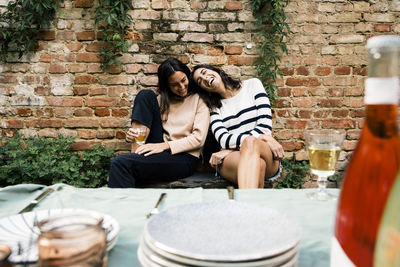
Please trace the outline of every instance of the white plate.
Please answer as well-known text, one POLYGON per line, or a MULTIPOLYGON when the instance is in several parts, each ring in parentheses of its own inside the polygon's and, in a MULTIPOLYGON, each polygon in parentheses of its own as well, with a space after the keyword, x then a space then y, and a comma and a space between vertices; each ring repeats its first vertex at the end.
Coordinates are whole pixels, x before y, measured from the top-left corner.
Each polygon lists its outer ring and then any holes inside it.
POLYGON ((0 219, 0 243, 4 243, 10 246, 12 253, 10 256, 9 260, 14 263, 23 262, 36 262, 38 259, 38 253, 36 241, 39 234, 39 230, 35 223, 44 219, 51 215, 77 213, 82 213, 86 214, 90 213, 104 217, 102 226, 105 230, 107 234, 107 251, 111 250, 116 243, 119 230, 119 224, 113 217, 98 212, 80 209, 50 209, 48 210, 39 210, 20 214, 0 219))
POLYGON ((147 242, 161 250, 180 256, 200 260, 227 262, 250 261, 272 257, 290 250, 299 244, 301 235, 300 227, 286 216, 275 210, 260 206, 234 201, 216 201, 212 202, 202 202, 179 206, 165 210, 151 217, 145 226, 143 234, 147 242))
POLYGON ((144 255, 149 259, 162 265, 173 266, 172 262, 176 264, 184 264, 178 266, 192 266, 215 267, 229 267, 233 266, 238 267, 276 267, 286 263, 296 257, 298 253, 298 246, 297 246, 282 254, 277 255, 273 257, 265 259, 260 259, 255 261, 229 262, 225 262, 205 261, 182 257, 178 255, 176 255, 160 250, 149 243, 147 243, 143 235, 139 247, 144 255))

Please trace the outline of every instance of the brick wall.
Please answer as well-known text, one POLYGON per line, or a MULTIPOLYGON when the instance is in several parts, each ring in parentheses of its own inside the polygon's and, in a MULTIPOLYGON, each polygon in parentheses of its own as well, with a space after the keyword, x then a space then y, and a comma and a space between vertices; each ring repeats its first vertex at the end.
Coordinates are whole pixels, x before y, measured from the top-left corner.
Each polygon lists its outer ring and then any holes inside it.
MULTIPOLYGON (((93 0, 66 0, 51 29, 42 34, 39 51, 0 66, 0 135, 9 136, 18 131, 28 136, 38 136, 55 137, 59 134, 78 137, 77 150, 96 143, 116 148, 120 152, 130 149, 124 141, 124 132, 129 123, 131 105, 136 93, 142 89, 154 89, 157 84, 156 72, 159 63, 169 56, 175 56, 192 66, 203 62, 221 67, 231 75, 243 79, 255 76, 256 72, 252 64, 257 55, 256 32, 250 7, 250 0, 234 1, 134 0, 131 14, 134 20, 130 36, 130 50, 122 58, 122 69, 115 68, 102 72, 99 62, 99 45, 94 27, 94 11, 98 2, 93 0)), ((284 71, 284 78, 278 81, 280 98, 275 107, 274 132, 290 157, 294 152, 298 160, 306 158, 303 141, 303 128, 338 128, 347 130, 347 138, 344 144, 345 153, 341 154, 343 167, 359 136, 363 115, 363 82, 366 74, 365 43, 368 37, 378 34, 400 34, 400 1, 382 0, 359 1, 341 0, 292 0, 285 10, 292 33, 287 41, 290 54, 282 58, 281 64, 284 71)), ((8 0, 1 0, 0 5, 5 5, 8 0)))

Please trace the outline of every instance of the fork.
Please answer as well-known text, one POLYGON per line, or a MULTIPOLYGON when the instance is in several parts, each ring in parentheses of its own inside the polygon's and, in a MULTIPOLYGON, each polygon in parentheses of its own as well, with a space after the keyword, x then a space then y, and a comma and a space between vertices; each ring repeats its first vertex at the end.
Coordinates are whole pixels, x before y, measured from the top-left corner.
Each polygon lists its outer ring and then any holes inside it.
POLYGON ((162 193, 159 198, 155 206, 151 211, 151 212, 146 215, 147 218, 150 218, 151 216, 159 213, 159 209, 158 208, 162 201, 166 196, 167 195, 166 193, 162 193))

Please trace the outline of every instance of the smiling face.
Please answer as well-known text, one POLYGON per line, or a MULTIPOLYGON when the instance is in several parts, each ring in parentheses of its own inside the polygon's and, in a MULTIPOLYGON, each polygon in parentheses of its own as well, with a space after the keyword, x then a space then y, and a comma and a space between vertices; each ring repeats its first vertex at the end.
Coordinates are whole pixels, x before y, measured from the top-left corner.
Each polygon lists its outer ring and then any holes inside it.
POLYGON ((201 87, 203 89, 209 92, 218 92, 224 89, 224 85, 222 81, 221 76, 216 72, 212 70, 205 68, 198 68, 193 74, 193 78, 197 85, 201 87))
POLYGON ((187 96, 188 92, 188 88, 189 82, 188 78, 184 72, 178 71, 177 71, 168 78, 168 85, 172 93, 173 93, 178 96, 183 97, 187 96))

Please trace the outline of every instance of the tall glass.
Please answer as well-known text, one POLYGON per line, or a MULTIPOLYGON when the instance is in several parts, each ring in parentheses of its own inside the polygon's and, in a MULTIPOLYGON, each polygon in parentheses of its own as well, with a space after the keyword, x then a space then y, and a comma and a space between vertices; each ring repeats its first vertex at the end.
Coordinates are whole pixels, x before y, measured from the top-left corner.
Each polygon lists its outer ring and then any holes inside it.
POLYGON ((310 162, 311 172, 317 176, 318 190, 307 194, 309 198, 323 201, 337 198, 336 195, 328 193, 326 189, 327 183, 327 178, 335 173, 336 166, 345 136, 345 132, 334 130, 329 130, 310 130, 305 132, 305 139, 310 162))

